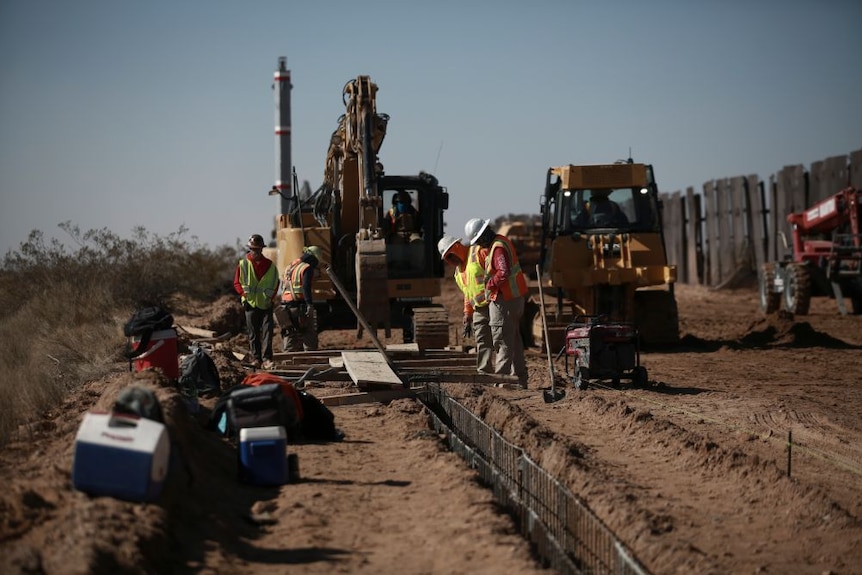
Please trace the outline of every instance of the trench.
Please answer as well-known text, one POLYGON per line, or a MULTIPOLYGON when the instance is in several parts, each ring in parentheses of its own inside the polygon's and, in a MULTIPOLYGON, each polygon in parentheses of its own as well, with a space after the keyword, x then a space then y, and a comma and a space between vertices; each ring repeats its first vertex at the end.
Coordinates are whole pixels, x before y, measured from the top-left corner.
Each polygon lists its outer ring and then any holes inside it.
POLYGON ((529 541, 543 565, 564 574, 592 574, 645 575, 649 573, 632 552, 588 506, 585 502, 527 456, 523 449, 506 440, 494 429, 443 390, 437 383, 415 389, 418 398, 428 410, 430 425, 445 441, 449 449, 458 455, 477 472, 482 483, 493 491, 495 501, 514 518, 522 536, 529 541))

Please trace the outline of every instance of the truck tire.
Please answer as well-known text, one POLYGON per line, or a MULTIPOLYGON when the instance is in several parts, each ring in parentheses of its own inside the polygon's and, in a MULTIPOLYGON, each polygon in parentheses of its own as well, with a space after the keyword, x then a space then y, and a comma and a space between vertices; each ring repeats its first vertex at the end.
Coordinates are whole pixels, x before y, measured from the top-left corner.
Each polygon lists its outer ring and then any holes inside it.
POLYGON ((851 284, 850 296, 851 302, 851 311, 853 315, 862 315, 862 278, 856 278, 851 284))
POLYGON ((786 268, 786 274, 784 288, 784 302, 786 310, 796 315, 806 315, 809 313, 811 294, 811 281, 809 269, 806 264, 789 264, 786 268))
POLYGON ((768 314, 773 313, 779 310, 781 303, 781 294, 774 290, 776 273, 775 264, 771 263, 767 263, 762 265, 758 278, 759 282, 760 301, 760 305, 763 312, 768 314))

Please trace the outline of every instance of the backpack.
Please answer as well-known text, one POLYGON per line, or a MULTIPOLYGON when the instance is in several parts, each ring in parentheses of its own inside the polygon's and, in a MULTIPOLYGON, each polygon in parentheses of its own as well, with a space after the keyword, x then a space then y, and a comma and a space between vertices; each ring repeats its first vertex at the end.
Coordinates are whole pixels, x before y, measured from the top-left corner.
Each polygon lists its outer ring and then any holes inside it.
POLYGON ((221 389, 220 375, 213 359, 201 346, 191 345, 189 349, 191 353, 183 357, 180 367, 180 376, 178 380, 178 385, 183 394, 190 397, 220 393, 221 389))
POLYGON ((171 328, 174 321, 172 315, 162 308, 157 306, 151 306, 138 309, 124 326, 124 334, 128 337, 138 336, 140 338, 137 348, 132 350, 130 344, 126 354, 130 360, 142 354, 146 351, 153 332, 171 328))
POLYGON ((301 431, 303 439, 315 441, 340 441, 345 437, 343 433, 335 427, 334 420, 334 415, 332 411, 316 397, 304 391, 299 391, 298 393, 302 406, 304 416, 301 423, 301 431))
POLYGON ((121 391, 112 408, 112 413, 134 415, 161 423, 164 423, 163 413, 159 402, 154 392, 150 389, 139 386, 129 386, 121 391))

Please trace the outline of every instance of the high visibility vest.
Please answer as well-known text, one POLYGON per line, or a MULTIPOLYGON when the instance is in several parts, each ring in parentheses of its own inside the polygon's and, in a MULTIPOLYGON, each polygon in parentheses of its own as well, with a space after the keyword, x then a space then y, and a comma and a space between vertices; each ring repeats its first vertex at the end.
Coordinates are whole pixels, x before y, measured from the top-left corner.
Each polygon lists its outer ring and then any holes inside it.
POLYGON ((302 290, 302 276, 306 269, 310 267, 309 263, 301 261, 300 257, 291 263, 285 275, 285 289, 282 295, 282 302, 304 301, 304 296, 302 290))
POLYGON ((509 275, 506 282, 500 285, 499 292, 502 296, 504 301, 507 301, 517 297, 525 296, 528 292, 528 287, 526 277, 522 272, 516 251, 510 240, 505 236, 497 234, 490 248, 486 257, 486 271, 488 278, 492 277, 495 273, 494 265, 492 255, 495 249, 502 248, 506 250, 509 256, 510 266, 509 275))
POLYGON ((485 259, 486 253, 478 244, 470 247, 467 261, 463 272, 456 269, 455 274, 455 281, 469 303, 475 308, 488 305, 488 301, 486 297, 485 282, 485 259))
POLYGON ((276 292, 278 285, 278 276, 276 266, 272 263, 262 278, 257 278, 255 274, 253 264, 246 257, 239 261, 240 275, 239 280, 244 292, 242 299, 243 302, 247 302, 253 307, 260 309, 270 309, 272 306, 272 297, 276 292))

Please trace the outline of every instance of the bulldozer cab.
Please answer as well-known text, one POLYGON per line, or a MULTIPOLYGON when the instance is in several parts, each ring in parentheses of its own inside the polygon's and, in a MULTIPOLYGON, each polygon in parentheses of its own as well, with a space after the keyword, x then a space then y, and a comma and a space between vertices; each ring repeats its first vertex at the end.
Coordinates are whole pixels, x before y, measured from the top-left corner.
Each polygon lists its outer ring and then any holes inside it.
POLYGON ((678 321, 672 283, 676 282, 676 267, 668 264, 661 219, 661 206, 652 166, 629 161, 610 164, 550 167, 546 173, 545 192, 541 203, 542 225, 541 266, 549 287, 556 290, 558 309, 577 314, 605 315, 613 321, 630 322, 637 326, 642 338, 653 342, 674 341, 678 338, 678 321))
POLYGON ((569 166, 548 169, 544 210, 546 217, 545 234, 551 237, 603 230, 637 232, 660 232, 657 192, 651 166, 640 164, 615 164, 606 166, 569 166))

